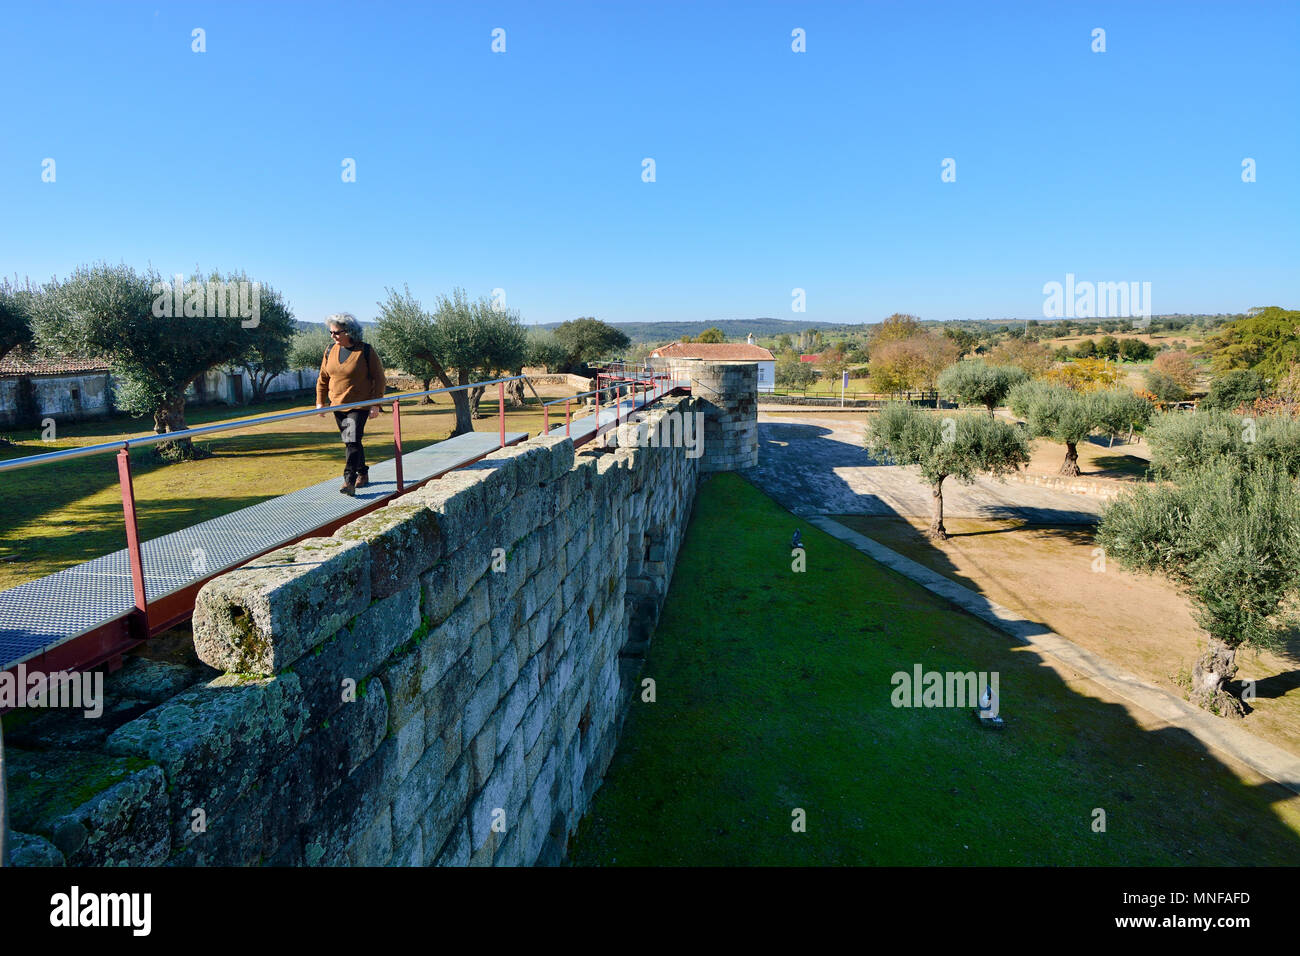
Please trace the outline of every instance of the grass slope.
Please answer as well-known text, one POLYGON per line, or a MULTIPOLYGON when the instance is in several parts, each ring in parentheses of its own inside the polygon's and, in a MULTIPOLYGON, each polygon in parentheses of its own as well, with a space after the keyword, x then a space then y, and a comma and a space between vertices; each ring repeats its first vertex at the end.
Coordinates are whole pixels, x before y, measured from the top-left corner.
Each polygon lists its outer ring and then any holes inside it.
POLYGON ((895 865, 1274 864, 1300 860, 1300 816, 1279 787, 1246 785, 1180 731, 1145 732, 1118 706, 1078 695, 1030 651, 785 511, 739 476, 723 473, 703 483, 643 676, 656 679, 657 702, 643 704, 638 693, 610 770, 569 850, 577 865, 891 864, 895 865), (1010 727, 1001 733, 981 730, 968 709, 895 709, 890 676, 918 664, 931 671, 999 671, 1002 711, 1010 727), (807 572, 791 572, 790 538, 799 526, 807 549, 807 572), (1106 811, 1107 832, 1092 832, 1094 807, 1106 811), (807 832, 792 832, 792 811, 806 811, 807 832))

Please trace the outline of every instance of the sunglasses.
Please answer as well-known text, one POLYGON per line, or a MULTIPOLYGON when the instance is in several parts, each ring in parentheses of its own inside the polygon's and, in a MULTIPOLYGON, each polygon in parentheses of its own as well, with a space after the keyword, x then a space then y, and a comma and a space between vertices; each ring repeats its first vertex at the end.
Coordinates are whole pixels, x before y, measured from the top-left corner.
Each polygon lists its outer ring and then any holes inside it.
POLYGON ((345 333, 341 330, 331 330, 330 333, 331 336, 339 336, 345 333))

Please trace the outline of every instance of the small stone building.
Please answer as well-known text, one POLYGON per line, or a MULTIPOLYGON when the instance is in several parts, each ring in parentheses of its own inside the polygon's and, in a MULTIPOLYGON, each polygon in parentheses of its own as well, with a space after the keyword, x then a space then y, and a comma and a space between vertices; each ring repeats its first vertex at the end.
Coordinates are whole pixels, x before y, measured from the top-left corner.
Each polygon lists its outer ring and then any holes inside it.
MULTIPOLYGON (((106 362, 102 359, 52 358, 39 357, 15 348, 0 359, 0 427, 37 427, 43 419, 51 418, 60 423, 83 421, 106 417, 118 411, 113 401, 114 381, 106 362)), ((252 385, 247 373, 214 370, 203 375, 187 389, 187 403, 197 405, 222 403, 241 406, 252 396, 252 385)), ((318 369, 287 370, 268 384, 268 394, 285 394, 314 391, 318 369)))

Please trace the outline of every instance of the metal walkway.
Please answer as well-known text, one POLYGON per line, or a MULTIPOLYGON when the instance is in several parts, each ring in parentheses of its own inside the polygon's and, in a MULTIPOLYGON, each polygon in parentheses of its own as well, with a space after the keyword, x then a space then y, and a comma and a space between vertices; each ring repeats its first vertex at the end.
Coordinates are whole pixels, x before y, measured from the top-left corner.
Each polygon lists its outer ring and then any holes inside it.
MULTIPOLYGON (((340 494, 338 477, 140 544, 146 593, 151 605, 268 551, 369 510, 397 494, 395 458, 370 467, 370 483, 353 498, 340 494)), ((56 647, 129 615, 135 609, 128 550, 122 550, 0 592, 0 671, 37 658, 56 647)), ((403 478, 406 489, 475 460, 500 448, 499 434, 474 431, 402 455, 403 478)), ((506 432, 506 445, 526 439, 526 433, 506 432)))
POLYGON ((562 423, 546 432, 547 436, 571 437, 578 446, 595 437, 602 428, 608 429, 615 426, 632 412, 641 410, 658 400, 671 394, 675 389, 689 390, 691 383, 689 379, 667 379, 661 393, 642 392, 631 398, 624 399, 617 404, 601 405, 597 411, 583 417, 571 419, 567 427, 562 423))

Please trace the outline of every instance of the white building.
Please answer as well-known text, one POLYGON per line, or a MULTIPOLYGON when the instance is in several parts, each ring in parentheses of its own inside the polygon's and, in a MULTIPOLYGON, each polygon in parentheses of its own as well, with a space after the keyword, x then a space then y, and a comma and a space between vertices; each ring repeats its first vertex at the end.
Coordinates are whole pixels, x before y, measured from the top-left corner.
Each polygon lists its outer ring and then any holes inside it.
MULTIPOLYGON (((113 379, 104 360, 38 357, 15 349, 0 359, 0 425, 13 427, 25 422, 28 426, 48 417, 60 422, 73 422, 105 417, 117 412, 113 402, 113 379)), ((227 370, 212 370, 199 377, 186 390, 187 404, 199 405, 219 403, 242 405, 252 397, 252 383, 247 373, 227 370)), ((319 373, 317 368, 288 371, 272 379, 267 388, 267 395, 313 391, 319 373)))
POLYGON ((752 344, 753 335, 746 344, 717 343, 673 343, 650 352, 648 363, 659 368, 676 369, 681 371, 681 377, 688 377, 686 366, 695 361, 752 361, 758 365, 758 392, 772 392, 775 384, 775 358, 769 350, 752 344))

